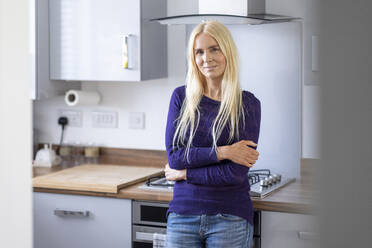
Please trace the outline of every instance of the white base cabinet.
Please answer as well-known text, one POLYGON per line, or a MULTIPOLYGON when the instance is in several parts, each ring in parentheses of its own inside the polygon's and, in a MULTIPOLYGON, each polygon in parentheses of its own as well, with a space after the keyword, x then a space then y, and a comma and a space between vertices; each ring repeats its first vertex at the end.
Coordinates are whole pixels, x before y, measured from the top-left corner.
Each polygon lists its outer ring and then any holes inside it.
POLYGON ((34 192, 33 195, 34 231, 34 248, 100 248, 104 247, 117 248, 131 248, 131 200, 110 198, 75 195, 70 195, 34 192))
POLYGON ((261 248, 269 248, 273 247, 278 248, 313 248, 317 247, 318 243, 318 233, 316 233, 317 229, 318 231, 316 217, 311 215, 298 214, 274 212, 262 211, 261 241, 261 248))

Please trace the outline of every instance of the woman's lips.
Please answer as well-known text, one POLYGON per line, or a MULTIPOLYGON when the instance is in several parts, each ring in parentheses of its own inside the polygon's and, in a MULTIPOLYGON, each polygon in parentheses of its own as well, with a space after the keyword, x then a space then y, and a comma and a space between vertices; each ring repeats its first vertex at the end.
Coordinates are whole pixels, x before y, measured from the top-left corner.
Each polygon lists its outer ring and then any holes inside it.
POLYGON ((204 67, 205 70, 212 70, 216 68, 218 66, 207 66, 209 67, 204 67))

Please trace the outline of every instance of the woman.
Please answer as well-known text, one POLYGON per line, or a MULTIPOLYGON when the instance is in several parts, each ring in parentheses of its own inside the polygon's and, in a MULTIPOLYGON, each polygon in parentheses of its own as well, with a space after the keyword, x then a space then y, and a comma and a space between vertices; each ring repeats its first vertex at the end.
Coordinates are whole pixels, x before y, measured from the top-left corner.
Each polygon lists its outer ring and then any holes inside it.
POLYGON ((185 247, 189 248, 204 247, 227 247, 231 248, 240 247, 250 247, 253 236, 253 209, 249 194, 250 187, 247 176, 250 167, 254 166, 259 154, 255 149, 259 134, 260 122, 260 102, 252 93, 240 90, 237 50, 230 33, 224 25, 215 21, 210 21, 199 24, 190 35, 188 51, 188 72, 185 86, 176 88, 171 97, 166 130, 166 147, 169 165, 165 170, 167 179, 175 181, 173 199, 169 205, 166 242, 166 247, 171 248, 185 247))

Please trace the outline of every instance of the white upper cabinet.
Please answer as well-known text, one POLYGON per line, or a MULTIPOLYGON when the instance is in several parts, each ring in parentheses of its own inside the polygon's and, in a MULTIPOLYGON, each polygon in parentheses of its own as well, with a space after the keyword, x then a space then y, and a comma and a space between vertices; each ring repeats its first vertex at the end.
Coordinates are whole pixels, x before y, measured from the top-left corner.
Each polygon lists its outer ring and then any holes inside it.
POLYGON ((50 56, 50 78, 57 80, 102 81, 137 81, 167 77, 167 27, 154 22, 149 22, 149 19, 166 15, 166 0, 49 0, 50 56))

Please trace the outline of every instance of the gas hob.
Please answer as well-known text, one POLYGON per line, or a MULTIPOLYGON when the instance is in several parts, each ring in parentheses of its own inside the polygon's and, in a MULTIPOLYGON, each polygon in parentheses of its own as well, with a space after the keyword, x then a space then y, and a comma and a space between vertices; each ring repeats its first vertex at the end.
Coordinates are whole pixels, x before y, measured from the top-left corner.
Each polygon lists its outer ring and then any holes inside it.
MULTIPOLYGON (((263 198, 290 183, 295 181, 295 178, 290 178, 277 174, 271 173, 271 171, 267 169, 262 169, 260 170, 251 170, 247 175, 250 185, 251 190, 250 191, 250 196, 256 198, 263 198)), ((163 176, 155 177, 148 179, 146 183, 138 188, 147 190, 162 191, 167 191, 172 192, 174 185, 174 181, 169 181, 163 176)))

